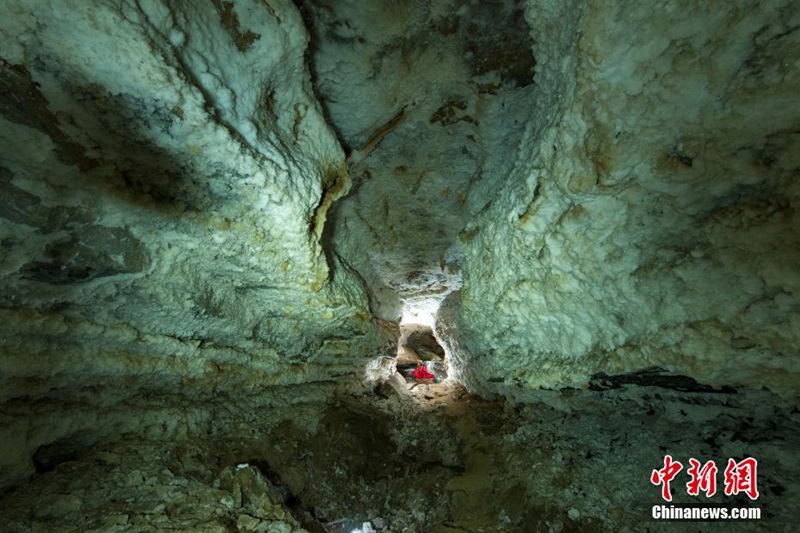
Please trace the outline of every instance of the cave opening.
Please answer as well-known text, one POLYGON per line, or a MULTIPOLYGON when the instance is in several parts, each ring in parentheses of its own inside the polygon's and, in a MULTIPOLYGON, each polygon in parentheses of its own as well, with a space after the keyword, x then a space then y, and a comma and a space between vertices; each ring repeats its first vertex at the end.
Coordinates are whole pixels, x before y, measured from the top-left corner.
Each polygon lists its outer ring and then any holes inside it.
POLYGON ((432 299, 405 304, 399 326, 399 335, 396 362, 396 367, 406 380, 414 382, 422 380, 431 381, 437 384, 448 379, 448 365, 447 350, 435 334, 437 314, 440 304, 440 300, 432 299), (424 366, 424 371, 418 368, 424 366))

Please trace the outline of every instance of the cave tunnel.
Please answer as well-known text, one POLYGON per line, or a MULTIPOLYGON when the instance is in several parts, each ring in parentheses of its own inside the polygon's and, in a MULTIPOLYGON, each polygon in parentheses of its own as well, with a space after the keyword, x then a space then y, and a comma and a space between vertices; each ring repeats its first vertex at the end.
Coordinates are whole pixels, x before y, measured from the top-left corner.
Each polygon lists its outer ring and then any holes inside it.
POLYGON ((442 342, 436 335, 436 314, 440 302, 435 300, 405 305, 399 325, 399 333, 397 355, 394 365, 406 380, 420 381, 427 380, 438 384, 446 381, 449 375, 448 368, 447 351, 442 342), (424 370, 419 367, 424 366, 424 370))
POLYGON ((6 0, 0 26, 0 531, 478 532, 704 530, 713 514, 725 529, 791 531, 800 512, 800 215, 800 30, 800 4, 792 0, 754 2, 542 0, 110 0, 105 2, 6 0), (409 372, 420 359, 443 372, 441 380, 418 380, 409 372))

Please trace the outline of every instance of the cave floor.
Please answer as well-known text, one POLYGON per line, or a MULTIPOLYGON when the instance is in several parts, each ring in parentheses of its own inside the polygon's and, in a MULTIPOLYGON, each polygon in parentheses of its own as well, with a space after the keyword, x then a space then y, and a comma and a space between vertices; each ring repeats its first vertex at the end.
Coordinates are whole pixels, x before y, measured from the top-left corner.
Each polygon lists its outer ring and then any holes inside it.
MULTIPOLYGON (((767 392, 717 394, 687 393, 648 387, 632 387, 599 392, 582 390, 542 391, 521 402, 481 400, 454 383, 417 385, 410 395, 339 394, 319 406, 316 420, 293 420, 259 425, 259 416, 231 426, 230 434, 165 442, 124 435, 119 441, 98 445, 35 476, 31 482, 4 495, 0 503, 1 531, 323 531, 348 533, 368 522, 373 531, 393 532, 594 531, 693 531, 710 529, 789 531, 798 512, 800 417, 795 408, 780 408, 767 392), (687 464, 688 456, 723 464, 728 457, 752 456, 758 458, 761 522, 660 524, 649 519, 650 506, 660 502, 659 489, 649 483, 650 471, 661 466, 665 452, 687 464)), ((676 478, 673 487, 676 502, 702 502, 703 498, 689 497, 676 478)), ((746 497, 717 495, 711 501, 725 504, 750 505, 746 497)))

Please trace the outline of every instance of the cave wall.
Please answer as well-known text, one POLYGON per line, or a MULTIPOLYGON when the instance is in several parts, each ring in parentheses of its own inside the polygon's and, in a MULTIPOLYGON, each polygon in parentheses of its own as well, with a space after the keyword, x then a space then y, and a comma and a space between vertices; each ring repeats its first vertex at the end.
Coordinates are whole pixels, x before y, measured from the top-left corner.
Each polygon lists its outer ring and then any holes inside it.
POLYGON ((320 397, 317 388, 285 389, 290 385, 351 379, 383 340, 372 322, 361 281, 349 270, 329 262, 320 243, 329 207, 351 187, 345 158, 314 97, 304 56, 309 39, 297 8, 289 1, 134 2, 122 0, 102 3, 6 1, 0 27, 0 144, 0 374, 0 488, 20 480, 34 469, 29 457, 39 446, 80 433, 85 441, 153 426, 156 434, 171 436, 207 430, 208 411, 192 421, 185 413, 223 396, 243 408, 301 401, 301 396, 320 397))
POLYGON ((800 10, 795 2, 779 1, 711 5, 701 2, 670 2, 655 8, 638 2, 576 3, 529 1, 526 15, 535 39, 537 102, 506 180, 496 193, 471 191, 491 205, 469 222, 460 240, 465 253, 463 290, 445 303, 440 329, 464 362, 463 379, 479 390, 511 393, 533 387, 582 386, 594 372, 620 373, 655 365, 711 384, 769 388, 785 395, 796 394, 800 332, 800 219, 798 212, 800 149, 800 113, 794 101, 800 85, 796 59, 800 46, 800 10))
POLYGON ((0 190, 0 489, 32 474, 36 449, 85 446, 98 439, 137 433, 154 438, 187 439, 240 426, 247 418, 292 417, 306 404, 323 402, 330 383, 357 380, 366 360, 382 350, 384 341, 371 315, 397 320, 402 296, 437 297, 464 284, 444 302, 437 331, 451 351, 452 374, 482 393, 515 394, 541 387, 584 386, 594 372, 621 373, 656 365, 714 385, 766 387, 790 397, 797 379, 799 251, 797 107, 800 8, 786 0, 709 7, 698 1, 667 3, 656 9, 627 0, 615 3, 543 0, 497 2, 388 2, 365 9, 363 2, 287 1, 113 1, 98 5, 14 0, 0 21, 0 190))
POLYGON ((508 171, 529 110, 535 101, 533 37, 524 16, 524 1, 506 0, 488 3, 463 0, 439 0, 424 2, 299 0, 312 40, 310 59, 316 91, 330 121, 347 151, 354 191, 337 205, 330 235, 338 254, 362 274, 370 289, 372 312, 386 320, 398 320, 404 303, 440 297, 460 285, 461 256, 457 246, 458 236, 471 216, 481 211, 508 171))

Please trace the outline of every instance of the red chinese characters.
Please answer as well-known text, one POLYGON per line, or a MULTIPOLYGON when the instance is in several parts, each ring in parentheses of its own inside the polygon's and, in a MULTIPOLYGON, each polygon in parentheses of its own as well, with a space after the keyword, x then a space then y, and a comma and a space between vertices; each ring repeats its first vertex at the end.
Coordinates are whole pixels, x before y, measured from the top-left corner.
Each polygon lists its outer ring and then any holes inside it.
POLYGON ((759 495, 757 487, 757 460, 753 458, 747 458, 737 463, 734 459, 730 458, 724 473, 725 483, 724 493, 728 496, 736 495, 743 491, 751 500, 756 500, 759 495))
POLYGON ((686 485, 688 495, 697 496, 701 490, 707 497, 711 497, 717 492, 717 486, 716 477, 718 470, 714 461, 708 461, 700 468, 701 462, 691 457, 689 461, 691 465, 687 471, 691 479, 686 485))
MULTIPOLYGON (((745 493, 751 500, 756 500, 759 496, 757 485, 757 462, 755 458, 748 457, 738 462, 732 458, 728 460, 724 473, 724 495, 729 496, 745 493)), ((710 460, 703 464, 695 458, 689 458, 690 465, 686 472, 690 480, 686 483, 687 495, 696 496, 703 492, 708 499, 717 493, 717 477, 718 469, 714 461, 710 460)), ((670 483, 684 467, 679 461, 675 461, 671 455, 665 455, 663 468, 652 471, 650 481, 657 486, 661 485, 662 498, 668 502, 672 502, 672 495, 670 483)))
POLYGON ((662 484, 662 498, 666 501, 670 502, 672 499, 670 483, 678 473, 682 470, 683 466, 681 463, 673 460, 671 455, 666 455, 664 459, 664 467, 659 470, 653 470, 651 476, 651 483, 657 486, 662 484))

